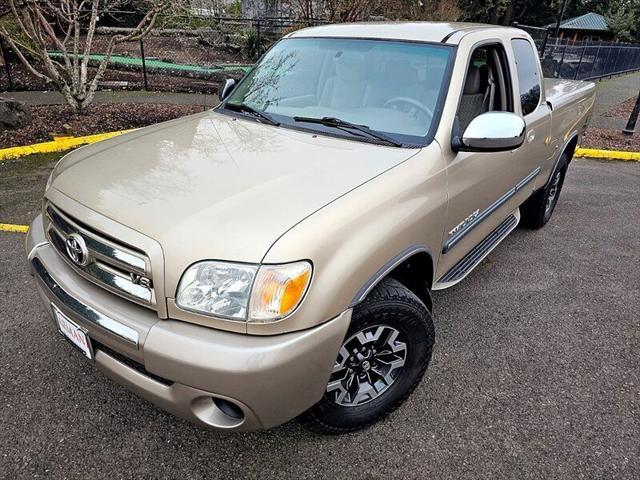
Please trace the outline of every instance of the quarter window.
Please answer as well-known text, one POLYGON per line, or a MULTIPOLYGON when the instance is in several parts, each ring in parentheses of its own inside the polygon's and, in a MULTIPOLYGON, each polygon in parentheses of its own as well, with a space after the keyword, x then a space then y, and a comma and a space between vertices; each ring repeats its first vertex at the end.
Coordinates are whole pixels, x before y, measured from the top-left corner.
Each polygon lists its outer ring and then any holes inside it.
POLYGON ((541 91, 537 57, 532 47, 531 43, 523 39, 514 39, 511 41, 516 63, 522 114, 527 115, 535 110, 540 100, 541 91))

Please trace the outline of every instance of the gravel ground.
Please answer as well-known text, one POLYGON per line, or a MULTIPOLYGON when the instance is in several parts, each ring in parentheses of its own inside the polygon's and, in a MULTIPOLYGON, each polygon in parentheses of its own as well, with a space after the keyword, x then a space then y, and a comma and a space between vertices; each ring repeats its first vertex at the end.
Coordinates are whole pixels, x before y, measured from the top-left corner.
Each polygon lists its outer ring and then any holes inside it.
POLYGON ((588 148, 621 151, 640 152, 640 123, 636 133, 632 135, 626 135, 620 130, 595 128, 589 127, 581 138, 579 147, 588 148))
POLYGON ((73 114, 67 106, 61 105, 31 106, 33 120, 29 124, 21 129, 0 131, 0 148, 5 148, 49 141, 56 135, 80 136, 142 127, 154 124, 203 111, 204 107, 200 105, 182 105, 139 103, 114 103, 92 106, 83 114, 73 114))
MULTIPOLYGON (((223 434, 200 430, 157 409, 101 375, 55 332, 39 300, 24 262, 23 235, 0 232, 0 395, 1 407, 0 477, 7 478, 237 478, 436 478, 440 479, 587 478, 640 478, 640 261, 640 164, 575 160, 552 222, 539 232, 517 230, 459 286, 434 294, 437 338, 433 361, 423 382, 406 404, 384 422, 361 432, 336 437, 314 435, 298 420, 269 431, 246 434, 223 434)), ((50 159, 35 161, 25 187, 0 188, 1 221, 28 222, 37 208, 50 159), (17 191, 27 191, 19 202, 5 203, 17 191)), ((19 167, 14 162, 1 173, 19 167)))

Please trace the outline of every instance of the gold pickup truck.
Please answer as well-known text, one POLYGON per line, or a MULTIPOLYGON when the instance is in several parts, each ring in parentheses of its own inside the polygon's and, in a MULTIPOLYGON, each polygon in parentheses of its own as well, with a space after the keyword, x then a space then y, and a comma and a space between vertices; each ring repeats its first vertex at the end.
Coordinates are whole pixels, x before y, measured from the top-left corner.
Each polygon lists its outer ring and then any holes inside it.
POLYGON ((149 127, 74 151, 60 160, 47 183, 42 213, 32 222, 27 241, 27 255, 41 296, 57 330, 109 376, 160 407, 200 425, 221 430, 248 430, 273 427, 304 413, 318 429, 336 434, 370 425, 398 407, 419 383, 430 361, 434 342, 431 292, 460 283, 519 223, 538 229, 550 220, 578 141, 594 106, 594 85, 585 82, 543 79, 534 43, 525 32, 512 28, 456 23, 367 23, 323 26, 296 31, 275 44, 237 85, 230 79, 220 91, 221 104, 210 111, 149 127))

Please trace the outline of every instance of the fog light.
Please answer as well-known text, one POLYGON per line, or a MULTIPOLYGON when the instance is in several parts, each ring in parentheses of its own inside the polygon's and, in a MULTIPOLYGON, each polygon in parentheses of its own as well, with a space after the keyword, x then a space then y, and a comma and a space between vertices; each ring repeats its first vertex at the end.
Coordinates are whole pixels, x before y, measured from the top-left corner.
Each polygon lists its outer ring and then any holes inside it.
POLYGON ((233 403, 229 401, 219 398, 213 397, 213 401, 216 406, 226 415, 232 418, 237 419, 244 419, 244 413, 240 407, 233 403))

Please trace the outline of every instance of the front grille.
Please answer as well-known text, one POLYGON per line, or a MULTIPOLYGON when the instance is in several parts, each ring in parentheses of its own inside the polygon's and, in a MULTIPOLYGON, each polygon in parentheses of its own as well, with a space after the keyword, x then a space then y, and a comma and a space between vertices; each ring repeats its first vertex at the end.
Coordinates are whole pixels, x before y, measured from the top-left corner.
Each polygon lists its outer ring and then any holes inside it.
POLYGON ((47 233, 49 239, 58 252, 73 269, 86 279, 111 292, 144 306, 155 309, 156 305, 151 273, 150 261, 144 253, 96 231, 70 216, 51 204, 44 207, 48 222, 47 233), (75 239, 76 254, 74 259, 68 243, 75 239))
POLYGON ((116 360, 144 375, 164 385, 169 386, 173 384, 174 382, 147 371, 143 364, 139 363, 132 359, 115 351, 107 346, 95 340, 92 340, 92 344, 94 351, 99 350, 116 360))

